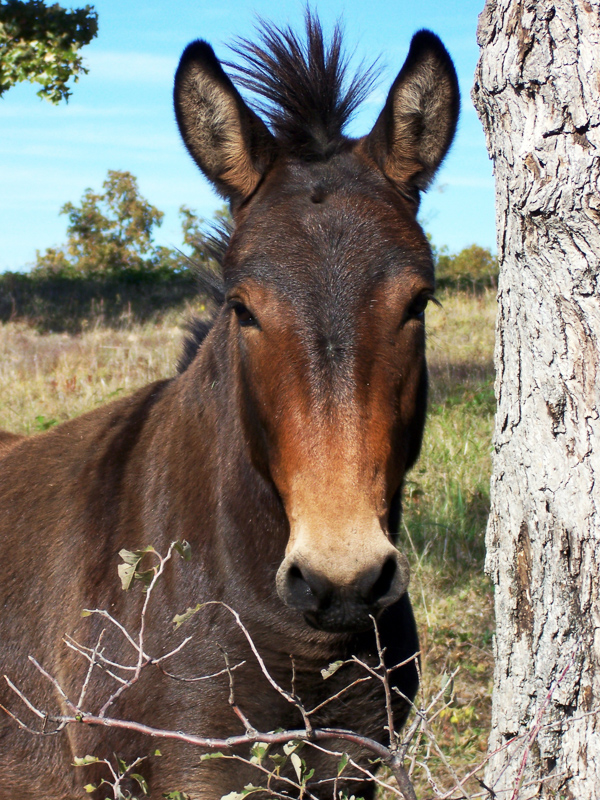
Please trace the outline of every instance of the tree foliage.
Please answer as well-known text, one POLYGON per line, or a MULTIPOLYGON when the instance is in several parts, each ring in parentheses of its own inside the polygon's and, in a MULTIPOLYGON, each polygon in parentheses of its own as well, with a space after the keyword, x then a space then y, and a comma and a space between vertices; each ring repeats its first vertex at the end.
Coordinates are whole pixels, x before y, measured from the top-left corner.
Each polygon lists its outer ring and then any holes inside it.
POLYGON ((56 104, 72 95, 67 82, 72 78, 77 83, 79 75, 88 73, 79 51, 97 35, 98 25, 98 15, 91 5, 75 9, 66 9, 56 3, 48 6, 41 0, 0 0, 0 96, 18 82, 28 81, 40 84, 42 88, 36 94, 56 104))
MULTIPOLYGON (((60 248, 49 248, 43 253, 38 252, 33 274, 41 276, 88 277, 117 277, 125 275, 142 274, 168 275, 193 270, 193 263, 206 262, 211 258, 202 229, 203 221, 189 207, 181 206, 183 244, 191 251, 189 258, 178 249, 155 245, 154 230, 161 225, 164 214, 140 194, 137 179, 128 171, 109 170, 108 175, 102 186, 103 191, 97 192, 90 188, 86 189, 78 206, 68 201, 62 208, 60 213, 68 216, 67 243, 60 248)), ((216 212, 215 219, 220 221, 229 213, 222 209, 216 212)))
POLYGON ((443 247, 438 250, 433 248, 436 265, 436 274, 438 285, 449 288, 468 289, 495 288, 497 284, 498 268, 498 260, 489 249, 474 244, 455 254, 449 254, 447 248, 443 247))
POLYGON ((163 214, 140 195, 136 178, 130 172, 110 170, 103 184, 104 192, 98 193, 89 188, 84 193, 79 206, 67 201, 60 213, 69 216, 68 243, 62 248, 50 248, 43 254, 38 254, 36 270, 51 274, 66 274, 75 273, 87 276, 100 273, 113 275, 126 270, 144 270, 156 268, 158 259, 153 244, 153 229, 162 223, 163 214))

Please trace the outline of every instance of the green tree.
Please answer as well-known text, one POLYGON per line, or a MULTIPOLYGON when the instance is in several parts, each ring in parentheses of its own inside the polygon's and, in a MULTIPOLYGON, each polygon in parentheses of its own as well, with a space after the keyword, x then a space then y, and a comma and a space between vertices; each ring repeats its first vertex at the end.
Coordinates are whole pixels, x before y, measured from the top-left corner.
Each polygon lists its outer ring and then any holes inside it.
POLYGON ((438 250, 433 248, 436 265, 436 274, 439 285, 455 288, 477 288, 485 286, 495 288, 497 284, 498 268, 498 262, 489 249, 474 244, 455 254, 448 254, 447 248, 443 247, 438 250))
POLYGON ((165 248, 156 248, 153 243, 153 229, 161 224, 164 214, 140 195, 136 178, 130 172, 110 170, 103 184, 104 193, 97 193, 90 189, 86 189, 79 206, 67 202, 59 213, 69 215, 68 243, 62 248, 46 250, 43 254, 38 253, 34 271, 39 273, 89 276, 98 274, 115 275, 124 271, 141 271, 177 268, 178 260, 177 253, 165 248))
POLYGON ((40 84, 42 88, 37 92, 39 96, 57 104, 62 100, 68 100, 71 92, 67 84, 71 77, 76 83, 80 75, 89 72, 84 66, 79 51, 97 35, 99 17, 92 6, 69 10, 56 3, 48 6, 41 0, 0 0, 0 96, 17 83, 25 80, 40 84))
MULTIPOLYGON (((189 257, 179 249, 156 245, 153 238, 155 228, 161 225, 164 214, 140 195, 137 180, 130 172, 110 170, 100 193, 89 188, 85 190, 79 205, 68 202, 62 207, 60 213, 68 216, 67 243, 60 248, 49 248, 43 253, 38 252, 33 274, 39 276, 91 277, 142 274, 168 275, 193 271, 193 263, 208 263, 214 258, 210 245, 211 234, 203 232, 204 221, 190 208, 183 206, 179 209, 182 225, 183 245, 191 251, 189 257)), ((224 207, 215 212, 214 223, 226 224, 230 217, 228 210, 224 207)))

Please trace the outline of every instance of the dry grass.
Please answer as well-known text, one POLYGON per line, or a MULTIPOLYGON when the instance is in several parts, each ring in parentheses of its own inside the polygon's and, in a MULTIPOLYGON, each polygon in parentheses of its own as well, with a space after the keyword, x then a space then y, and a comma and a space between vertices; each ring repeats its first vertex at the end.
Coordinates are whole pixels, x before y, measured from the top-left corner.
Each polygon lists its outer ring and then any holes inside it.
MULTIPOLYGON (((456 667, 461 668, 454 682, 454 700, 431 728, 436 739, 457 773, 462 776, 485 752, 489 724, 492 671, 491 636, 493 628, 492 594, 488 581, 482 576, 483 540, 489 500, 490 448, 493 411, 492 368, 495 304, 492 292, 480 295, 456 294, 443 297, 443 308, 428 311, 429 360, 431 379, 431 403, 422 456, 406 483, 404 548, 411 554, 413 573, 411 593, 420 629, 424 694, 431 697, 456 667)), ((19 433, 35 432, 82 413, 146 383, 173 374, 181 345, 180 317, 170 313, 160 322, 115 330, 99 326, 80 335, 40 334, 18 322, 0 325, 0 427, 19 433)), ((422 749, 440 786, 451 786, 449 774, 427 741, 422 749)), ((424 771, 415 768, 415 781, 419 798, 434 797, 424 771)))
POLYGON ((7 323, 0 326, 0 427, 18 433, 30 433, 41 430, 90 410, 121 394, 128 393, 147 383, 173 374, 181 348, 182 333, 174 317, 158 323, 136 325, 120 330, 100 327, 76 336, 63 333, 41 334, 21 323, 7 323))
POLYGON ((427 318, 428 354, 432 402, 437 403, 444 401, 457 385, 474 388, 482 381, 493 379, 493 357, 495 318, 496 314, 495 292, 490 290, 477 294, 450 293, 442 296, 442 307, 428 307, 427 318))
POLYGON ((405 496, 405 517, 413 539, 405 544, 417 550, 420 559, 426 554, 439 565, 444 564, 449 578, 454 580, 457 573, 480 569, 484 553, 483 534, 489 506, 489 479, 491 468, 491 440, 495 402, 493 392, 493 356, 495 300, 491 291, 481 295, 451 294, 443 298, 443 308, 435 308, 428 315, 428 343, 430 374, 430 406, 421 457, 408 477, 405 496))

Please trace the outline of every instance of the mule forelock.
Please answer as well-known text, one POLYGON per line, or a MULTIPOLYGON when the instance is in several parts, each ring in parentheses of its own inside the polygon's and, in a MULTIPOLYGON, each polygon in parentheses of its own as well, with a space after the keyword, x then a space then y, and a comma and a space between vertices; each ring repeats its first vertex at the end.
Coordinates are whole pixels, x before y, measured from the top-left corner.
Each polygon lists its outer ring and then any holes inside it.
POLYGON ((262 20, 258 33, 261 43, 257 44, 241 38, 232 49, 244 61, 240 64, 227 64, 233 70, 235 82, 265 99, 257 104, 268 119, 281 147, 294 153, 296 157, 310 160, 326 158, 339 150, 345 142, 343 130, 355 110, 369 93, 378 74, 376 65, 360 69, 348 80, 348 60, 343 51, 341 28, 336 24, 330 43, 325 41, 321 25, 316 16, 306 11, 306 40, 301 39, 289 28, 280 28, 262 20))

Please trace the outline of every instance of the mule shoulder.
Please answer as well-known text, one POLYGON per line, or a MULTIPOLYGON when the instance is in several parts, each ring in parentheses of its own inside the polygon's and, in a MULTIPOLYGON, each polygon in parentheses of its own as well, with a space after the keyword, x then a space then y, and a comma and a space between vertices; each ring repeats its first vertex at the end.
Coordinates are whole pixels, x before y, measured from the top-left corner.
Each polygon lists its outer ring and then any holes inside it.
POLYGON ((58 528, 66 523, 67 518, 81 516, 84 508, 88 509, 99 492, 104 495, 104 503, 110 507, 115 505, 118 484, 131 461, 131 455, 146 437, 151 436, 149 422, 153 408, 171 381, 167 380, 151 384, 128 396, 58 425, 43 433, 22 437, 3 437, 0 442, 0 542, 7 545, 7 541, 27 532, 22 527, 28 527, 31 537, 36 529, 39 535, 59 535, 58 528))
POLYGON ((16 444, 20 441, 24 439, 25 437, 6 431, 0 431, 0 459, 16 444))

